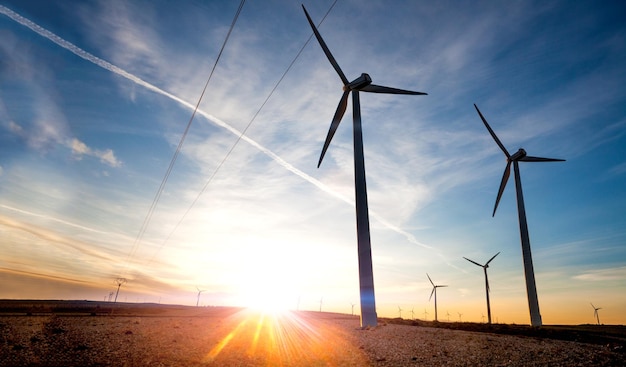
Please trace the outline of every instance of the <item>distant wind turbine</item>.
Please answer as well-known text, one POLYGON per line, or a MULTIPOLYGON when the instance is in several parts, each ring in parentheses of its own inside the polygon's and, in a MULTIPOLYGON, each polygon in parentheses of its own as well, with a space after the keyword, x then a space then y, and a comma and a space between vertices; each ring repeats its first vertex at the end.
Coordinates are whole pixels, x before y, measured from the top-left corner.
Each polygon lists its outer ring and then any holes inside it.
POLYGON ((459 322, 463 321, 462 320, 462 315, 464 314, 460 313, 457 312, 459 317, 459 322))
POLYGON ((492 323, 491 319, 490 300, 489 295, 490 289, 488 281, 487 272, 487 268, 489 267, 489 263, 501 252, 499 252, 496 254, 483 265, 480 264, 472 260, 465 257, 463 257, 463 258, 472 263, 483 268, 485 277, 486 291, 487 308, 488 314, 488 323, 490 324, 492 323))
POLYGON ((427 318, 428 313, 426 309, 424 311, 424 319, 426 322, 427 318))
POLYGON ((200 306, 199 305, 199 302, 201 294, 202 293, 206 291, 207 290, 202 290, 198 287, 196 285, 196 289, 198 290, 197 296, 197 300, 196 307, 200 306))
POLYGON ((353 303, 351 303, 351 305, 352 311, 350 312, 352 312, 351 315, 354 316, 354 308, 355 304, 353 303))
POLYGON ((411 311, 411 316, 412 320, 416 319, 414 317, 414 308, 412 308, 411 311))
POLYGON ((320 303, 319 301, 320 306, 319 308, 319 312, 322 312, 322 308, 323 298, 324 297, 320 298, 320 303))
POLYGON ((481 319, 484 324, 485 316, 484 314, 483 314, 481 314, 481 319))
POLYGON ((117 284, 117 291, 116 291, 114 303, 118 302, 117 301, 118 296, 121 285, 126 283, 127 281, 127 279, 125 278, 120 278, 122 277, 115 279, 115 284, 117 284))
POLYGON ((597 321, 597 325, 600 325, 599 315, 598 310, 602 309, 603 308, 599 308, 595 307, 591 302, 591 306, 593 307, 594 311, 594 317, 595 317, 597 321))
POLYGON ((447 285, 435 285, 427 273, 427 276, 432 285, 433 285, 433 289, 429 298, 429 302, 432 297, 434 293, 435 299, 434 297, 435 309, 435 321, 438 321, 437 312, 437 291, 436 293, 437 288, 442 287, 447 287, 447 285))
POLYGON ((402 310, 400 306, 398 306, 399 316, 400 319, 402 319, 402 310))
POLYGON ((426 93, 410 91, 371 84, 372 80, 368 74, 364 73, 352 82, 348 80, 331 53, 303 5, 306 17, 323 51, 343 83, 343 93, 330 126, 318 163, 319 167, 341 120, 346 110, 348 96, 352 92, 353 116, 353 131, 356 209, 358 252, 361 312, 361 327, 376 326, 377 320, 372 263, 368 207, 364 159, 359 92, 366 92, 392 94, 425 95, 426 93))
POLYGON ((476 110, 493 139, 503 152, 507 158, 507 162, 497 196, 492 216, 494 216, 502 194, 506 186, 510 173, 511 162, 513 164, 516 190, 520 234, 527 293, 532 326, 538 327, 542 325, 534 274, 528 229, 524 204, 521 182, 519 171, 519 162, 550 162, 565 161, 562 159, 557 159, 528 156, 525 150, 521 148, 511 156, 489 125, 475 103, 474 105, 476 110))
POLYGON ((447 312, 447 320, 449 323, 450 319, 450 315, 448 311, 447 312))

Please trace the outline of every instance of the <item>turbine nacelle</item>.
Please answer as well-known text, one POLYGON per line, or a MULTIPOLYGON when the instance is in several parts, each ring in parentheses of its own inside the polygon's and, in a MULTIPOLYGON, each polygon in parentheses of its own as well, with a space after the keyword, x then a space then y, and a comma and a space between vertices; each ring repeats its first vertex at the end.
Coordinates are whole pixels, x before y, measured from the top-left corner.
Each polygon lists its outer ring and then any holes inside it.
POLYGON ((362 73, 361 76, 360 76, 348 84, 343 86, 343 91, 359 90, 371 84, 372 80, 370 76, 366 73, 362 73))
POLYGON ((527 155, 526 151, 522 148, 520 148, 517 152, 510 156, 508 160, 510 161, 514 161, 518 160, 518 161, 527 156, 527 155))

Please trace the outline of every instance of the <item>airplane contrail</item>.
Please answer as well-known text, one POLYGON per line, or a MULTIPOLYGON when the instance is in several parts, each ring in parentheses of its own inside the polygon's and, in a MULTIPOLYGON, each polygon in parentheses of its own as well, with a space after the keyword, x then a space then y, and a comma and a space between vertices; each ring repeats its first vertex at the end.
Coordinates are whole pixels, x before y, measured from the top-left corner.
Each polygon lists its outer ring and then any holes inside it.
MULTIPOLYGON (((152 84, 104 60, 90 53, 71 43, 6 7, 0 4, 0 12, 16 22, 28 28, 74 54, 102 68, 112 72, 129 80, 147 89, 171 99, 194 111, 195 106, 177 96, 159 88, 152 84)), ((295 167, 267 148, 248 137, 238 130, 225 122, 206 112, 198 109, 198 113, 200 114, 216 125, 225 129, 253 146, 268 156, 281 166, 319 188, 321 190, 353 206, 355 205, 354 200, 348 198, 333 190, 323 183, 295 167)), ((427 249, 434 250, 434 248, 420 242, 411 234, 394 225, 379 215, 370 210, 370 215, 387 228, 402 235, 410 242, 427 249)))

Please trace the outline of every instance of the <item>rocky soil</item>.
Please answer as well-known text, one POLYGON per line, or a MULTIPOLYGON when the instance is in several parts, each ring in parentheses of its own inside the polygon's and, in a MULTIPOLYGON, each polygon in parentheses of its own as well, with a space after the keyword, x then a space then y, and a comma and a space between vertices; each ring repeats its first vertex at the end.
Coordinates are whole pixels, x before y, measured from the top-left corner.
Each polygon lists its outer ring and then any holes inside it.
POLYGON ((58 313, 0 314, 0 366, 626 366, 626 355, 619 343, 595 344, 532 336, 512 335, 421 326, 415 323, 406 325, 385 321, 375 328, 361 331, 358 318, 346 315, 311 312, 300 312, 281 315, 265 315, 245 310, 225 308, 186 308, 173 312, 112 312, 83 314, 70 312, 58 313))

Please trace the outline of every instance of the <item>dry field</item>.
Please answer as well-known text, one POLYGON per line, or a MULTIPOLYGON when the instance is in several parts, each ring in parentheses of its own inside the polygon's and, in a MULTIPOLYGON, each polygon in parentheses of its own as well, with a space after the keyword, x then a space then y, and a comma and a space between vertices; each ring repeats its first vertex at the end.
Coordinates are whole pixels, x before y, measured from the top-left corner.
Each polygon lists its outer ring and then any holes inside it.
POLYGON ((377 328, 360 331, 358 318, 347 315, 312 312, 294 312, 281 315, 266 315, 235 308, 198 308, 181 306, 134 304, 115 304, 99 302, 0 301, 0 366, 626 366, 626 332, 623 327, 594 327, 590 326, 548 327, 537 330, 528 327, 500 325, 493 326, 465 323, 423 323, 396 319, 382 320, 377 328))

